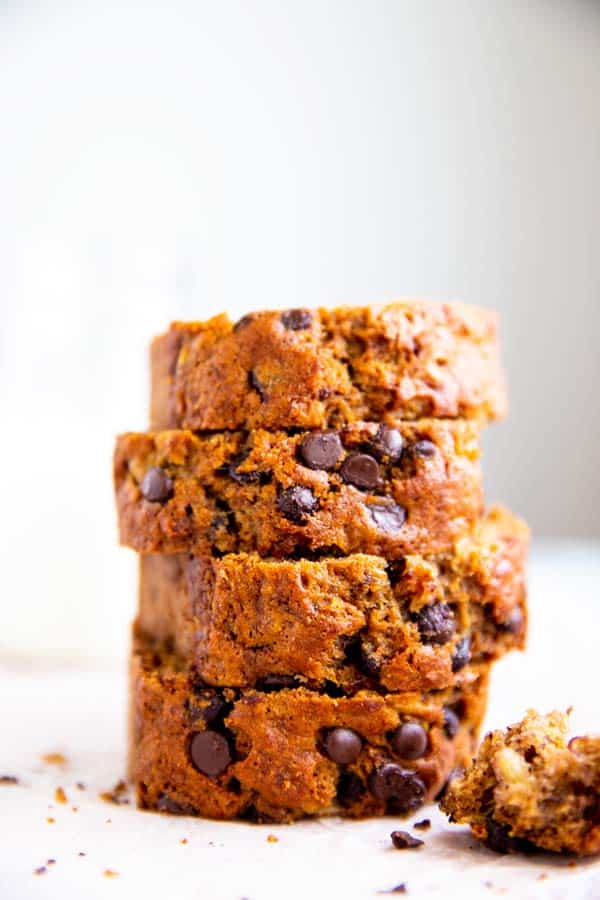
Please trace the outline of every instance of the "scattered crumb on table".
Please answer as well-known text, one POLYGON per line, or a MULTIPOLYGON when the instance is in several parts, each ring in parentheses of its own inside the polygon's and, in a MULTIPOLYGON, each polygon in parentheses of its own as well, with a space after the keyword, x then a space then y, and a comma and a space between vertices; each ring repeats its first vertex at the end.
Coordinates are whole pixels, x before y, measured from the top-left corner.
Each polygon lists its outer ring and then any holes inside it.
POLYGON ((119 873, 117 871, 110 869, 106 868, 103 873, 104 877, 111 878, 118 877, 119 873))
POLYGON ((41 758, 43 762, 50 765, 54 765, 63 766, 67 764, 67 759, 65 755, 61 753, 57 752, 50 752, 52 753, 43 754, 41 758))
POLYGON ((55 818, 51 817, 47 817, 46 819, 47 823, 54 824, 55 822, 55 818))
POLYGON ((77 781, 76 784, 77 789, 81 791, 82 791, 86 790, 86 784, 80 781, 77 781))
POLYGON ((41 866, 39 867, 38 867, 33 870, 33 874, 39 876, 47 873, 48 870, 47 870, 46 866, 41 866))
POLYGON ((180 840, 180 844, 184 845, 189 843, 187 838, 183 838, 180 840))
POLYGON ((116 805, 129 804, 129 799, 127 796, 127 783, 123 780, 119 780, 114 786, 113 788, 108 791, 103 792, 99 795, 102 800, 108 803, 112 803, 116 805))
POLYGON ((57 803, 64 804, 68 803, 68 798, 62 786, 57 786, 55 791, 54 798, 57 803))
POLYGON ((0 784, 7 785, 16 785, 20 783, 18 777, 10 775, 0 775, 0 784))
POLYGON ((268 843, 277 843, 279 840, 279 838, 273 834, 269 834, 266 839, 268 843))
POLYGON ((51 858, 46 861, 46 865, 50 866, 56 864, 56 860, 53 858, 51 858))
POLYGON ((393 847, 400 850, 409 849, 414 849, 424 845, 424 841, 411 835, 411 834, 405 831, 395 830, 390 835, 393 847))
POLYGON ((407 887, 406 883, 400 883, 390 889, 384 890, 380 890, 376 893, 381 894, 407 894, 407 887))
POLYGON ((414 823, 413 827, 418 830, 428 830, 431 826, 431 820, 427 818, 414 823))

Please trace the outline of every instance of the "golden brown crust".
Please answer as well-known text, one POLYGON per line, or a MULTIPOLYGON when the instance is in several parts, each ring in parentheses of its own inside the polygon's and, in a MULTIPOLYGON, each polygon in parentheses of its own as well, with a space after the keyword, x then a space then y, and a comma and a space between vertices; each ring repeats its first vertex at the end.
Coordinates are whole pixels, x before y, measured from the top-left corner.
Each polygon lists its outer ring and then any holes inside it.
POLYGON ((495 731, 486 736, 472 765, 461 778, 453 781, 440 806, 455 822, 469 824, 474 834, 498 852, 529 851, 538 848, 553 851, 589 855, 600 853, 600 737, 578 737, 568 741, 568 717, 556 711, 544 716, 531 709, 522 721, 503 731, 495 731))
POLYGON ((219 690, 195 684, 180 662, 144 643, 133 653, 131 686, 132 722, 130 765, 140 807, 225 819, 243 817, 256 820, 284 822, 311 815, 336 813, 353 817, 380 815, 388 811, 404 815, 436 795, 454 767, 466 764, 485 708, 488 674, 486 666, 466 669, 461 688, 430 695, 411 693, 382 695, 372 691, 362 691, 348 697, 333 697, 300 688, 272 692, 219 690), (208 731, 226 738, 230 759, 221 772, 210 777, 198 770, 190 758, 193 735, 208 731), (335 763, 322 747, 326 733, 335 728, 351 729, 360 739, 360 753, 350 764, 335 763), (403 722, 420 723, 426 734, 426 748, 418 759, 402 759, 393 751, 392 736, 403 722), (376 784, 383 765, 392 763, 401 768, 401 783, 411 789, 410 796, 381 796, 376 784))
POLYGON ((394 431, 405 444, 399 460, 373 458, 380 426, 374 423, 354 423, 335 433, 343 445, 340 458, 329 471, 308 467, 300 451, 308 434, 261 431, 197 435, 185 430, 121 435, 117 440, 114 469, 121 542, 140 552, 165 553, 193 552, 198 555, 250 552, 279 557, 306 555, 313 551, 340 554, 362 552, 394 559, 409 553, 433 553, 445 550, 474 525, 482 510, 482 492, 477 423, 464 421, 421 420, 414 423, 400 423, 394 431), (378 484, 365 489, 349 482, 344 466, 358 454, 366 455, 379 471, 378 484), (157 466, 172 479, 172 496, 162 503, 145 500, 141 488, 146 473, 157 466))
POLYGON ((370 307, 252 313, 233 325, 225 314, 203 323, 173 323, 169 331, 152 342, 152 393, 151 420, 153 429, 185 428, 203 430, 297 427, 326 428, 358 420, 384 421, 387 416, 409 419, 428 417, 476 418, 486 421, 502 417, 506 410, 506 390, 499 358, 496 315, 493 311, 456 303, 435 304, 422 301, 405 301, 370 307))
POLYGON ((353 691, 374 685, 392 691, 443 689, 455 683, 468 660, 491 660, 524 645, 526 630, 524 569, 528 538, 526 525, 502 509, 491 510, 471 538, 460 540, 453 552, 431 557, 408 556, 396 567, 380 557, 359 554, 339 559, 305 560, 265 560, 253 554, 228 555, 221 559, 208 557, 147 555, 140 558, 139 630, 158 639, 172 641, 178 653, 193 663, 200 676, 209 684, 248 688, 272 674, 294 676, 316 688, 332 683, 353 691))

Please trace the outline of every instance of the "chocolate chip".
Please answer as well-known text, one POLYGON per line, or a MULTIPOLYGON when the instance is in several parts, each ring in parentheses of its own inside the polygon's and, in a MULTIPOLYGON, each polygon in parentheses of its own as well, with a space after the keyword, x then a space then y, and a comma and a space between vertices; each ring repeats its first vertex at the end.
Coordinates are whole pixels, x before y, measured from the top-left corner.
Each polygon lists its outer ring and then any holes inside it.
POLYGON ((207 724, 211 724, 220 719, 223 719, 226 714, 231 710, 232 705, 223 698, 217 695, 211 698, 208 704, 202 711, 202 717, 207 724))
POLYGON ((362 750, 362 741, 359 735, 350 729, 338 727, 330 730, 326 733, 323 742, 323 748, 325 753, 332 761, 342 765, 351 764, 357 760, 362 750))
POLYGON ((453 636, 455 629, 454 615, 450 607, 445 603, 437 602, 424 607, 412 617, 419 629, 421 639, 427 644, 443 644, 448 642, 453 636))
POLYGON ((264 692, 272 692, 287 689, 293 689, 299 687, 300 683, 296 677, 292 675, 280 674, 272 674, 264 677, 257 682, 257 689, 264 692))
POLYGON ((213 731, 204 731, 195 733, 191 740, 189 749, 191 760, 196 769, 211 778, 215 778, 227 769, 232 760, 230 749, 227 739, 222 735, 213 731))
POLYGON ((389 561, 386 567, 388 578, 392 587, 398 583, 402 577, 406 569, 406 560, 403 558, 399 558, 401 559, 389 561))
POLYGON ((452 672, 457 672, 466 666, 469 662, 471 658, 470 641, 470 635, 466 635, 457 642, 452 658, 452 672))
POLYGON ((509 826, 499 823, 492 819, 486 820, 486 830, 487 834, 484 842, 489 849, 501 854, 506 854, 514 852, 518 852, 529 854, 536 852, 537 850, 531 842, 526 839, 511 836, 509 826))
POLYGON ((411 450, 412 454, 417 457, 427 459, 433 457, 437 451, 437 447, 433 442, 424 439, 419 441, 412 445, 411 450))
POLYGON ((158 467, 151 467, 145 474, 141 484, 141 493, 146 500, 152 502, 164 502, 168 500, 173 496, 174 490, 173 481, 164 470, 158 467))
POLYGON ((239 468, 248 457, 251 451, 247 450, 238 454, 232 458, 226 468, 227 473, 236 483, 241 484, 259 483, 264 484, 270 481, 271 473, 254 470, 241 472, 240 473, 239 468))
POLYGON ((428 744, 428 736, 426 731, 419 723, 413 722, 405 722, 390 735, 390 743, 393 750, 397 755, 405 759, 413 760, 421 757, 425 754, 428 744))
POLYGON ((267 394, 261 382, 256 374, 252 369, 248 373, 248 381, 250 388, 255 390, 258 394, 263 403, 267 398, 267 394))
POLYGON ((393 533, 400 530, 406 519, 406 510, 393 503, 388 504, 372 504, 367 507, 369 513, 373 521, 377 528, 386 533, 393 533))
POLYGON ((398 430, 382 424, 380 425, 376 434, 370 445, 371 451, 375 457, 381 461, 384 460, 392 462, 397 462, 401 457, 404 445, 404 441, 401 434, 398 430))
POLYGON ((361 799, 364 795, 366 791, 366 787, 362 779, 353 772, 343 771, 338 782, 337 793, 337 802, 344 807, 349 807, 361 799))
POLYGON ((397 849, 410 849, 419 847, 424 845, 424 841, 413 836, 409 833, 405 831, 395 830, 390 835, 393 845, 397 849))
POLYGON ((394 810, 399 813, 408 812, 421 806, 426 790, 423 781, 412 771, 403 769, 397 764, 387 763, 374 770, 369 777, 369 787, 372 793, 377 799, 392 802, 394 810))
POLYGON ((194 814, 195 811, 193 807, 188 804, 182 804, 174 800, 166 794, 161 794, 157 800, 156 806, 159 811, 175 815, 189 815, 194 814))
POLYGON ((379 466, 376 460, 368 454, 356 453, 347 457, 342 466, 341 471, 341 476, 344 481, 357 487, 363 489, 372 489, 376 487, 380 480, 379 466))
POLYGON ((251 313, 243 316, 235 323, 233 327, 233 331, 236 332, 243 329, 253 321, 254 317, 251 313))
POLYGON ((306 517, 315 511, 318 505, 317 500, 313 493, 309 488, 298 486, 294 486, 281 492, 277 498, 277 507, 284 517, 297 524, 304 524, 306 517))
POLYGON ((304 464, 311 469, 327 471, 335 467, 343 454, 343 447, 339 435, 335 432, 317 432, 307 435, 302 441, 299 448, 300 456, 304 464))
POLYGON ((282 313, 281 317, 281 321, 285 328, 295 331, 308 329, 312 322, 312 315, 308 310, 300 309, 292 309, 282 313))
POLYGON ((458 715, 453 710, 448 707, 445 707, 443 712, 444 718, 444 730, 448 738, 454 738, 457 734, 460 727, 460 721, 458 715))
POLYGON ((413 824, 413 828, 424 831, 430 829, 431 825, 431 820, 427 818, 419 821, 413 824))
POLYGON ((519 634, 523 626, 523 614, 520 607, 515 607, 511 612, 509 616, 505 621, 501 623, 500 627, 504 630, 514 635, 519 634))

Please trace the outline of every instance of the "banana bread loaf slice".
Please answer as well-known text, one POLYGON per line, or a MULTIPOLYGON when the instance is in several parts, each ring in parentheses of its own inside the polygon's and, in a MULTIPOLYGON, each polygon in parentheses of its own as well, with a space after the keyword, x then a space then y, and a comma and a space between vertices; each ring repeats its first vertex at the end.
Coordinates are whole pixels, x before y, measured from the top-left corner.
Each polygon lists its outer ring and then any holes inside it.
POLYGON ((414 555, 392 562, 363 554, 317 560, 266 560, 254 554, 230 554, 220 558, 185 555, 143 555, 140 559, 139 631, 172 643, 180 655, 192 662, 197 672, 208 684, 251 688, 273 675, 318 689, 333 685, 354 691, 364 688, 391 691, 443 689, 455 683, 468 662, 494 659, 525 643, 526 619, 524 564, 529 536, 525 524, 500 507, 488 512, 472 537, 460 539, 451 552, 430 557, 414 555))
POLYGON ((132 657, 130 773, 136 787, 139 806, 150 809, 224 819, 240 817, 256 821, 288 822, 302 817, 335 813, 345 816, 407 815, 435 797, 453 769, 468 762, 486 705, 488 666, 465 668, 461 685, 444 692, 383 694, 365 690, 349 696, 332 696, 272 679, 268 689, 241 691, 208 687, 169 652, 152 643, 138 641, 132 657))
POLYGON ((358 420, 382 420, 388 415, 409 419, 428 417, 459 417, 492 420, 505 415, 506 391, 499 356, 496 313, 488 310, 456 303, 435 304, 422 301, 406 301, 362 308, 304 309, 249 314, 234 324, 224 314, 202 323, 174 323, 167 333, 154 340, 151 354, 152 376, 152 429, 184 428, 206 430, 268 428, 330 428, 358 420))
POLYGON ((169 553, 192 552, 200 556, 239 552, 256 552, 263 556, 295 557, 313 554, 338 555, 360 552, 396 559, 410 553, 433 553, 447 549, 477 522, 483 507, 478 424, 466 420, 429 420, 385 426, 374 423, 355 423, 336 431, 288 433, 283 431, 226 432, 215 434, 196 434, 190 431, 170 431, 121 435, 117 440, 114 463, 115 483, 121 542, 142 553, 169 553))

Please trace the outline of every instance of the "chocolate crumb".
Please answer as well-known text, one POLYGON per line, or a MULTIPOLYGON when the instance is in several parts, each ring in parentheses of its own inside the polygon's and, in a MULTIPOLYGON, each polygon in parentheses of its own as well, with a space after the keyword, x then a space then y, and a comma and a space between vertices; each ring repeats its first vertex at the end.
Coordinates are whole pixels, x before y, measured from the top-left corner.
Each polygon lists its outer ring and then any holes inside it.
POLYGON ((61 786, 58 786, 55 791, 54 798, 56 802, 62 804, 67 804, 68 800, 67 796, 64 790, 61 786))
POLYGON ((86 786, 84 782, 79 781, 75 783, 78 790, 82 791, 86 790, 86 786))
POLYGON ((413 824, 413 828, 420 830, 427 830, 431 827, 431 823, 430 819, 426 818, 413 824))
POLYGON ((99 795, 102 800, 108 803, 112 803, 116 805, 121 805, 128 804, 130 800, 126 797, 127 789, 127 785, 124 780, 119 780, 111 790, 104 792, 99 795))
POLYGON ((67 759, 62 753, 54 752, 44 754, 41 758, 43 762, 49 765, 54 765, 63 766, 67 764, 67 759))
POLYGON ((46 866, 41 866, 33 870, 33 874, 37 875, 37 876, 41 875, 46 874, 48 870, 47 870, 46 866))
POLYGON ((79 851, 78 854, 79 857, 85 857, 86 855, 86 853, 82 851, 79 851))
POLYGON ((51 858, 47 860, 46 865, 50 865, 49 866, 56 864, 56 860, 53 858, 51 858))
POLYGON ((19 780, 16 776, 6 775, 0 775, 0 784, 13 785, 20 784, 19 780))
POLYGON ((392 832, 390 836, 394 847, 399 850, 416 848, 421 846, 425 843, 420 839, 416 838, 409 833, 404 831, 397 830, 392 832))
POLYGON ((380 894, 407 894, 407 887, 405 883, 401 883, 388 890, 381 890, 376 893, 380 894))

